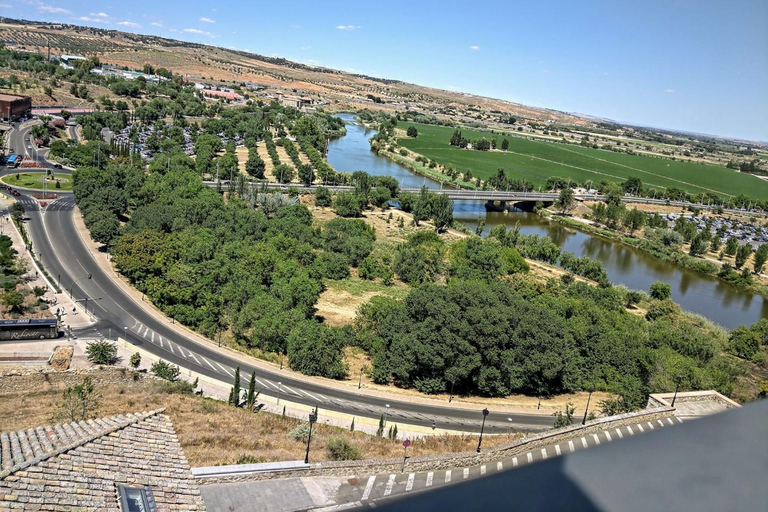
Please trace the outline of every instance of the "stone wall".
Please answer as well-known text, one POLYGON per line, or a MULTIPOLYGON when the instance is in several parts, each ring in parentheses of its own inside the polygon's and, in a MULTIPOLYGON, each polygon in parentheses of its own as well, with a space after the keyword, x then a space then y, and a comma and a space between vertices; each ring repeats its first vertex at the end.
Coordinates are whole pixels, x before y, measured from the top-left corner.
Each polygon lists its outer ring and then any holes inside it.
MULTIPOLYGON (((413 457, 408 460, 406 468, 409 472, 432 471, 479 465, 522 454, 530 451, 601 431, 671 417, 675 409, 663 407, 592 420, 585 426, 578 424, 511 441, 494 447, 483 453, 469 452, 413 457)), ((386 473, 399 473, 402 465, 402 458, 394 459, 374 459, 358 461, 327 462, 314 464, 309 470, 287 471, 200 479, 200 485, 279 478, 324 476, 347 476, 386 473)))
POLYGON ((155 377, 139 372, 124 368, 97 367, 86 369, 59 371, 55 371, 50 368, 17 370, 0 373, 0 394, 23 392, 34 390, 57 389, 63 390, 71 386, 80 384, 86 376, 90 376, 94 383, 99 385, 120 384, 129 387, 134 384, 139 385, 143 379, 155 377))

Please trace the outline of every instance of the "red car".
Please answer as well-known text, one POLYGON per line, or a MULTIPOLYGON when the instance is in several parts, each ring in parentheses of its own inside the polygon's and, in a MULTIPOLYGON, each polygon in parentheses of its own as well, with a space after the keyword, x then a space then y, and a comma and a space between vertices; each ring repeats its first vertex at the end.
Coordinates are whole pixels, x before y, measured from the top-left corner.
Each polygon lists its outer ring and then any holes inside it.
POLYGON ((10 191, 11 195, 16 196, 20 196, 20 193, 16 190, 14 189, 10 191))

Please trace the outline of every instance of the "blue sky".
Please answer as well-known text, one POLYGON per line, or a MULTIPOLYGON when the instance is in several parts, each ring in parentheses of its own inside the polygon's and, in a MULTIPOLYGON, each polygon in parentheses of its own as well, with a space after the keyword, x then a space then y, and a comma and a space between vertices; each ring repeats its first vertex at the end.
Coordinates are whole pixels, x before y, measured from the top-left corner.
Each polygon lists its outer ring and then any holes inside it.
POLYGON ((0 0, 0 15, 15 18, 65 22, 144 33, 250 51, 338 69, 506 99, 525 104, 605 117, 644 125, 768 141, 768 0, 616 1, 490 1, 477 3, 464 1, 276 1, 163 2, 159 1, 0 0))

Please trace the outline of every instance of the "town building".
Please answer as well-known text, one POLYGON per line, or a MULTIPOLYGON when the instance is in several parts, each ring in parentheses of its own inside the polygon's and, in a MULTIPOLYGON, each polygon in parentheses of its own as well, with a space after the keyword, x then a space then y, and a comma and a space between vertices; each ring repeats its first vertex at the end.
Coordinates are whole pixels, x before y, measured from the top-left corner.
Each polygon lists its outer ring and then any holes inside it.
POLYGON ((65 510, 118 512, 183 510, 192 511, 205 511, 205 506, 171 422, 161 410, 63 424, 0 434, 0 511, 65 510))
POLYGON ((0 118, 5 121, 14 121, 29 114, 32 106, 31 97, 7 94, 0 94, 0 118))

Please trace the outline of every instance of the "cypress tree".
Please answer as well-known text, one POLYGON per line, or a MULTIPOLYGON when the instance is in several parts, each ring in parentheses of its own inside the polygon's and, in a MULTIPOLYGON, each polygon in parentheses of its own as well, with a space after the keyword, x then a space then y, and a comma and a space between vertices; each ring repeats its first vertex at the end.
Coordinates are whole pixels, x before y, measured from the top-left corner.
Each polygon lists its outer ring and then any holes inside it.
POLYGON ((239 365, 236 369, 234 380, 234 385, 232 391, 233 396, 232 397, 232 402, 234 406, 239 406, 240 386, 240 370, 239 365))
POLYGON ((246 401, 248 409, 252 409, 254 405, 255 401, 255 370, 252 374, 249 384, 248 392, 247 394, 246 401))
POLYGON ((353 432, 355 428, 355 418, 353 417, 350 428, 350 432, 353 432))
POLYGON ((384 429, 384 417, 382 414, 380 417, 379 424, 377 432, 377 437, 383 437, 384 429))

